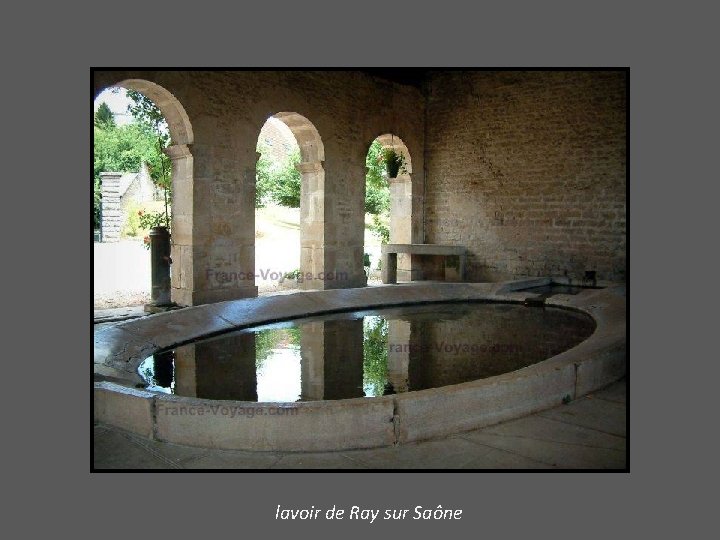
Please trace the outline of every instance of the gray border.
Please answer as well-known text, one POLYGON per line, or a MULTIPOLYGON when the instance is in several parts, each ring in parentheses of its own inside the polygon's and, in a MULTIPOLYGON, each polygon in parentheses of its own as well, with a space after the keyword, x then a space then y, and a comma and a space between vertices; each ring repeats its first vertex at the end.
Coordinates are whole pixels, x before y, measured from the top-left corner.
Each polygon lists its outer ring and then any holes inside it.
MULTIPOLYGON (((715 446, 699 444, 697 426, 715 425, 701 415, 718 367, 708 339, 703 341, 684 315, 680 322, 669 311, 706 317, 699 328, 713 335, 714 305, 701 309, 683 287, 667 287, 689 275, 703 276, 715 268, 702 256, 717 249, 715 239, 700 240, 701 230, 713 230, 715 197, 702 197, 700 185, 715 176, 716 126, 706 122, 716 87, 714 14, 688 2, 674 9, 605 2, 583 10, 568 2, 553 10, 545 3, 509 3, 496 11, 478 3, 477 14, 461 13, 445 2, 435 14, 413 5, 390 17, 391 6, 354 5, 349 15, 335 3, 323 10, 295 2, 285 18, 273 2, 261 16, 245 3, 235 5, 235 17, 198 5, 167 7, 143 2, 140 20, 133 22, 129 2, 104 12, 93 4, 91 19, 83 21, 63 3, 43 10, 31 4, 32 17, 19 15, 17 5, 6 10, 9 31, 3 37, 17 55, 5 67, 6 133, 29 142, 14 152, 5 178, 36 196, 41 185, 43 220, 40 208, 17 204, 18 257, 24 256, 22 278, 7 288, 27 329, 43 335, 19 342, 24 360, 32 350, 32 367, 9 379, 22 394, 8 429, 6 462, 13 464, 16 493, 34 495, 15 503, 42 512, 41 522, 110 537, 157 533, 200 537, 225 529, 232 534, 262 530, 271 535, 321 533, 354 537, 352 524, 277 524, 271 519, 275 505, 421 504, 463 507, 466 517, 461 523, 422 527, 430 537, 442 533, 508 537, 577 534, 593 538, 613 536, 633 523, 650 536, 687 517, 699 529, 710 513, 687 512, 700 493, 688 482, 707 471, 703 460, 715 446), (306 65, 631 66, 632 142, 631 193, 633 285, 631 296, 632 354, 632 473, 628 475, 425 475, 265 474, 236 476, 170 475, 89 475, 87 356, 89 350, 90 260, 86 235, 89 198, 83 181, 88 169, 89 64, 118 65, 306 65), (676 363, 702 361, 702 378, 673 392, 681 369, 676 363), (152 37, 159 19, 180 38, 158 42, 152 37), (262 41, 263 20, 287 38, 281 42, 262 41), (37 165, 66 170, 65 178, 51 179, 37 165), (116 507, 132 511, 130 523, 117 523, 116 507), (53 417, 43 430, 32 430, 33 418, 53 417), (48 232, 61 228, 67 243, 49 241, 48 232), (48 396, 64 399, 64 408, 48 410, 48 396), (131 42, 109 39, 111 35, 132 35, 131 42), (687 192, 695 193, 692 202, 682 203, 687 192), (38 118, 28 128, 28 113, 38 118), (697 245, 687 240, 698 234, 697 245)), ((409 522, 381 528, 381 534, 422 530, 409 522)), ((381 527, 359 527, 358 536, 381 527)))

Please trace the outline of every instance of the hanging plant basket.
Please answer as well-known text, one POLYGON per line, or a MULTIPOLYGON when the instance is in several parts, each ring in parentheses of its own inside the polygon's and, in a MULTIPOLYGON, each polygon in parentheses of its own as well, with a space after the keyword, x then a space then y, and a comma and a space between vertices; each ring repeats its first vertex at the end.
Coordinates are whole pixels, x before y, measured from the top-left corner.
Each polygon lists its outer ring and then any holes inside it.
POLYGON ((387 148, 383 150, 382 157, 389 178, 396 178, 401 171, 405 172, 405 159, 403 155, 392 148, 387 148))

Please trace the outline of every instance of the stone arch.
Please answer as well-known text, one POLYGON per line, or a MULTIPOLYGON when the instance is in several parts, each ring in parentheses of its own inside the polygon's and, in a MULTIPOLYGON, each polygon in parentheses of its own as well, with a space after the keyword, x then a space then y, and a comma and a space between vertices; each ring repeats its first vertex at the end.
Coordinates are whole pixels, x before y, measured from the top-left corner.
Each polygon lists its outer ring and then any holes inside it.
POLYGON ((162 113, 167 122, 172 144, 164 150, 171 160, 172 195, 173 193, 171 224, 172 237, 171 244, 171 300, 181 305, 193 305, 193 296, 193 158, 190 147, 195 141, 191 122, 185 109, 178 99, 168 90, 156 83, 142 79, 125 79, 109 85, 105 88, 119 87, 140 92, 155 103, 162 113))
POLYGON ((300 211, 300 270, 305 276, 310 275, 312 279, 305 279, 300 283, 301 289, 324 289, 326 281, 324 277, 327 273, 325 265, 325 174, 324 167, 325 153, 322 138, 313 123, 305 117, 295 112, 279 112, 269 117, 281 121, 289 128, 296 140, 300 149, 301 161, 297 166, 301 176, 300 211))
MULTIPOLYGON (((403 155, 405 159, 405 170, 400 172, 396 178, 389 178, 390 200, 390 244, 401 244, 418 243, 418 239, 414 237, 413 228, 414 213, 418 210, 417 201, 414 200, 412 159, 408 148, 400 137, 391 133, 384 133, 373 139, 378 141, 384 149, 391 148, 403 155)), ((398 259, 398 265, 397 276, 399 281, 410 281, 416 277, 417 272, 413 272, 412 262, 409 254, 399 254, 398 259)))
POLYGON ((409 150, 400 137, 391 133, 384 133, 375 138, 378 142, 382 145, 383 149, 390 148, 394 149, 396 152, 400 152, 405 158, 407 174, 412 175, 412 161, 409 150))
POLYGON ((160 109, 168 124, 172 145, 188 145, 193 144, 193 131, 191 123, 185 109, 177 98, 165 88, 153 82, 142 79, 125 79, 111 85, 137 91, 141 93, 151 100, 160 109))

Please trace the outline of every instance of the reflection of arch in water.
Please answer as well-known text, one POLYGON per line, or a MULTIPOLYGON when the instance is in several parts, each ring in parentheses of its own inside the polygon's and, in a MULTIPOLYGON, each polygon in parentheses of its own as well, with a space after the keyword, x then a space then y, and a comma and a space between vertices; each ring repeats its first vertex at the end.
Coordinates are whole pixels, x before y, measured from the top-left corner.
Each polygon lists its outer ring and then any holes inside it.
POLYGON ((193 343, 177 348, 175 352, 175 389, 177 394, 185 396, 194 396, 206 399, 253 401, 257 401, 256 350, 254 332, 232 334, 218 339, 193 343))
POLYGON ((302 401, 345 399, 364 396, 363 385, 363 319, 336 320, 312 322, 301 325, 302 385, 302 401))

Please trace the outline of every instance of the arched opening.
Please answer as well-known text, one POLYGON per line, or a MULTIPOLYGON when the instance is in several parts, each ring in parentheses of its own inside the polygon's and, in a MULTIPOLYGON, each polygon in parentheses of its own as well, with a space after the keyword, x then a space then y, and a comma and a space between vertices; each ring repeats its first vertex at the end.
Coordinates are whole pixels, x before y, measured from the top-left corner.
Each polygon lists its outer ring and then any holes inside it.
POLYGON ((301 180, 300 173, 297 167, 301 160, 299 146, 292 132, 285 123, 274 117, 269 117, 263 126, 259 135, 256 149, 259 156, 256 169, 255 220, 255 281, 259 294, 297 288, 297 276, 300 266, 300 224, 301 180))
MULTIPOLYGON (((370 146, 366 161, 367 168, 365 201, 366 219, 365 249, 366 257, 366 272, 369 276, 369 283, 380 283, 380 247, 381 243, 402 244, 412 243, 412 214, 413 210, 412 161, 408 148, 399 136, 388 133, 377 137, 370 146), (388 151, 393 151, 402 158, 398 173, 388 172, 387 161, 388 151)), ((400 253, 397 260, 397 281, 411 281, 414 276, 410 255, 400 253)))
POLYGON ((256 182, 256 205, 275 206, 275 210, 256 210, 256 281, 260 291, 276 288, 324 289, 326 280, 324 254, 325 228, 324 185, 325 177, 323 163, 325 158, 322 140, 315 126, 306 117, 294 112, 280 112, 268 118, 258 138, 258 158, 256 182), (284 217, 286 222, 280 223, 284 217))
MULTIPOLYGON (((149 211, 169 216, 168 224, 171 231, 171 300, 181 305, 191 305, 193 285, 192 251, 193 211, 193 161, 190 149, 193 142, 193 131, 187 113, 175 96, 156 83, 139 79, 127 79, 108 86, 97 94, 95 101, 97 105, 106 98, 110 89, 118 89, 114 93, 121 96, 119 102, 146 109, 138 114, 148 115, 158 122, 160 133, 164 130, 165 136, 160 149, 161 159, 147 167, 142 164, 144 153, 140 152, 137 167, 140 180, 134 180, 123 176, 133 170, 102 171, 110 174, 102 178, 100 207, 101 211, 101 233, 97 239, 109 243, 121 238, 124 228, 137 233, 141 231, 137 211, 142 212, 147 224, 148 214, 142 209, 133 209, 132 196, 123 201, 133 186, 142 193, 141 202, 147 191, 149 177, 153 186, 158 187, 157 179, 164 174, 170 196, 169 201, 161 200, 159 205, 150 205, 149 211), (140 97, 128 98, 127 91, 135 92, 140 97), (167 201, 167 215, 164 209, 167 201)), ((126 267, 132 272, 145 271, 148 275, 145 287, 150 290, 150 260, 129 262, 115 256, 106 266, 111 267, 115 275, 121 275, 126 267)), ((96 291, 99 275, 104 271, 97 266, 102 263, 96 257, 95 264, 96 291)), ((134 114, 123 118, 119 122, 138 121, 134 114)), ((128 165, 120 164, 122 169, 133 169, 128 165)))

